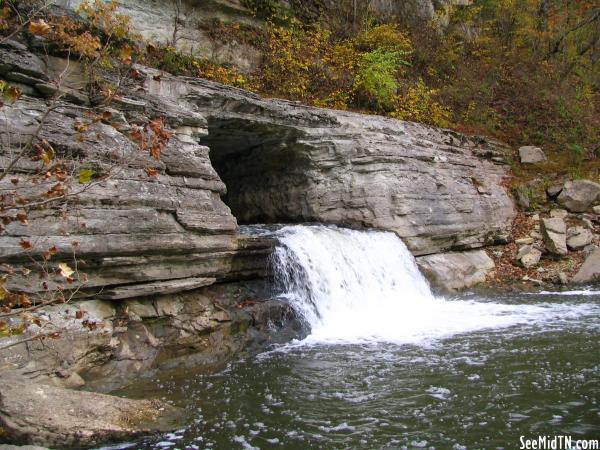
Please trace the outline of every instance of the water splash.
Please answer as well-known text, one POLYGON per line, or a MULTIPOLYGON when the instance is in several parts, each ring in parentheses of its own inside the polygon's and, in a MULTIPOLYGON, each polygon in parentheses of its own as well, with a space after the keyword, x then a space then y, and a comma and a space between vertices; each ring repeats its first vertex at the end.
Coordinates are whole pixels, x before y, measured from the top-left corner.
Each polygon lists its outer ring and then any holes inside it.
POLYGON ((351 343, 364 342, 421 343, 458 334, 485 329, 508 327, 519 324, 571 320, 582 315, 591 314, 598 310, 597 305, 544 303, 515 305, 473 300, 447 300, 433 295, 427 282, 419 271, 414 258, 400 239, 392 232, 358 231, 334 227, 297 225, 285 227, 276 233, 280 244, 272 255, 272 263, 277 289, 303 318, 311 331, 304 343, 351 343))

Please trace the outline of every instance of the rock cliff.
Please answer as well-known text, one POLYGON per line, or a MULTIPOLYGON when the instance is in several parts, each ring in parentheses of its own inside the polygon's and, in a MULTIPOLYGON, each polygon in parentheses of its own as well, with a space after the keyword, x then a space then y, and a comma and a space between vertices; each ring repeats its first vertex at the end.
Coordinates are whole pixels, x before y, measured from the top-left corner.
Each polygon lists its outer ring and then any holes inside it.
MULTIPOLYGON (((314 221, 395 231, 416 255, 475 248, 505 240, 514 214, 513 204, 501 184, 504 173, 502 146, 477 138, 470 138, 450 131, 374 116, 313 108, 286 101, 261 98, 251 93, 198 79, 180 78, 139 66, 140 79, 129 85, 126 96, 116 99, 109 107, 89 107, 90 100, 74 86, 47 118, 40 135, 62 154, 71 154, 81 167, 92 167, 96 174, 111 172, 107 180, 80 187, 66 211, 52 210, 30 215, 28 226, 14 221, 0 239, 0 261, 24 264, 54 244, 60 255, 71 255, 71 242, 79 241, 80 267, 90 278, 78 295, 114 299, 192 289, 219 281, 261 276, 271 243, 237 234, 237 223, 314 221), (131 125, 159 117, 175 132, 160 162, 139 151, 128 135, 131 125), (110 121, 96 121, 84 135, 77 134, 75 124, 94 114, 109 112, 110 121), (24 236, 35 242, 35 248, 25 253, 19 243, 24 236), (158 176, 146 176, 143 169, 156 169, 158 176)), ((25 94, 17 103, 6 106, 0 121, 3 164, 34 131, 47 107, 44 97, 50 63, 29 52, 21 43, 4 42, 1 49, 8 57, 0 75, 8 79, 18 78, 25 94)), ((40 282, 14 276, 12 282, 31 291, 40 289, 40 282)), ((10 189, 10 180, 4 179, 1 188, 10 189)), ((27 161, 20 169, 27 172, 27 161)))
MULTIPOLYGON (((287 329, 299 336, 302 332, 289 306, 269 299, 262 283, 273 240, 240 234, 238 223, 314 221, 395 231, 417 256, 474 248, 506 240, 515 211, 502 183, 505 173, 503 145, 447 131, 375 116, 314 108, 276 99, 265 99, 248 92, 197 79, 177 77, 141 66, 132 80, 111 80, 124 91, 108 105, 89 95, 87 76, 75 62, 38 54, 23 43, 7 40, 0 43, 0 78, 19 88, 23 94, 15 103, 4 105, 0 119, 0 168, 5 169, 34 135, 48 142, 58 157, 69 159, 74 175, 85 169, 92 179, 73 183, 65 201, 29 213, 28 222, 12 221, 0 237, 0 264, 10 264, 14 269, 6 288, 34 293, 48 289, 61 275, 54 270, 58 263, 72 258, 75 247, 78 271, 87 274, 87 281, 66 286, 77 294, 69 305, 55 305, 36 312, 46 332, 58 331, 57 339, 36 340, 35 325, 21 337, 4 339, 2 344, 16 344, 2 354, 2 370, 47 384, 107 391, 125 385, 137 377, 177 367, 212 367, 247 347, 273 342, 273 330, 287 329), (159 161, 139 149, 131 132, 134 127, 159 118, 173 134, 159 161), (27 275, 41 261, 49 266, 47 280, 27 275), (58 90, 64 93, 58 102, 48 100, 58 90), (50 263, 43 257, 50 247, 54 249, 50 263), (59 87, 51 81, 59 73, 63 81, 59 87)), ((25 181, 38 164, 24 157, 0 183, 4 193, 19 187, 24 196, 49 188, 47 180, 28 186, 25 181)), ((474 280, 483 277, 473 260, 453 256, 453 272, 474 280)), ((430 272, 449 260, 432 258, 425 261, 430 272)), ((30 442, 16 426, 14 442, 30 442)), ((0 409, 0 419, 10 413, 0 409)))
POLYGON ((314 221, 395 231, 416 255, 437 253, 451 249, 474 248, 506 239, 515 212, 511 200, 501 185, 506 172, 503 163, 503 146, 481 139, 467 137, 454 132, 375 116, 313 108, 282 100, 264 99, 244 91, 227 88, 204 81, 163 76, 157 81, 150 75, 144 85, 148 93, 186 105, 207 117, 208 134, 200 140, 211 148, 211 161, 228 188, 226 201, 240 222, 314 221))

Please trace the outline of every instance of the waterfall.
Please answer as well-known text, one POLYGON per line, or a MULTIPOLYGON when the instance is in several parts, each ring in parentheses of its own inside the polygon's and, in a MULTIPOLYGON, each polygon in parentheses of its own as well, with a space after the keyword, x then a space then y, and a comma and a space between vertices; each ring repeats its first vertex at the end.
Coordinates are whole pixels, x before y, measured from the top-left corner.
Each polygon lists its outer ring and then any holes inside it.
POLYGON ((417 343, 451 336, 455 334, 490 328, 501 328, 513 325, 571 318, 585 313, 588 305, 570 305, 551 303, 517 305, 478 300, 447 300, 433 295, 427 282, 418 269, 415 260, 404 244, 393 232, 359 231, 319 225, 285 226, 275 233, 279 243, 272 256, 271 264, 279 297, 289 302, 311 329, 307 342, 346 343, 377 341, 396 343, 417 343))

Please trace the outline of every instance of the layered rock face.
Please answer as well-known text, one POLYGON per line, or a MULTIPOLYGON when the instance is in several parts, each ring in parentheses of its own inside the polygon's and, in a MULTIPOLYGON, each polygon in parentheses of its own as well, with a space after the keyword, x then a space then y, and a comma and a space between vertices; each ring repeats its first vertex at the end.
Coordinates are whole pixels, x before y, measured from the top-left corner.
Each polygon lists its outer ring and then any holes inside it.
MULTIPOLYGON (((30 212, 28 225, 13 221, 0 238, 0 261, 12 264, 32 265, 31 258, 39 258, 48 248, 56 246, 58 253, 54 259, 72 261, 73 242, 77 242, 78 268, 90 277, 77 296, 111 299, 119 299, 193 289, 221 281, 262 275, 270 244, 238 236, 236 220, 220 197, 227 190, 210 163, 208 147, 199 144, 199 138, 207 133, 207 120, 199 113, 157 97, 116 99, 110 106, 92 109, 82 91, 67 96, 50 110, 40 86, 47 85, 46 63, 19 44, 9 42, 3 44, 2 52, 16 56, 2 67, 3 75, 10 79, 22 74, 24 96, 12 105, 6 105, 0 118, 1 162, 3 168, 38 129, 42 117, 49 111, 38 136, 48 141, 58 155, 68 157, 74 165, 74 170, 93 170, 94 177, 89 184, 76 184, 70 189, 68 206, 30 212), (141 151, 128 133, 133 123, 143 123, 152 118, 162 118, 174 133, 160 161, 141 151), (96 121, 83 133, 76 131, 78 124, 90 123, 99 114, 106 114, 106 121, 96 121), (32 242, 33 249, 24 251, 20 244, 24 237, 32 242), (145 169, 156 170, 157 176, 147 176, 145 169), (98 181, 102 175, 110 175, 104 181, 98 181)), ((42 289, 41 279, 16 275, 11 277, 11 287, 32 292, 42 289)), ((0 188, 8 190, 24 183, 24 175, 17 174, 0 181, 0 188)), ((23 157, 16 166, 16 172, 24 173, 39 164, 23 157)))
MULTIPOLYGON (((207 31, 213 21, 217 20, 237 23, 259 27, 261 23, 237 0, 212 0, 208 2, 200 2, 193 0, 119 0, 119 11, 129 17, 134 28, 145 39, 164 44, 170 44, 187 53, 191 52, 226 64, 234 64, 243 72, 253 71, 259 65, 261 57, 260 52, 254 47, 244 43, 232 42, 218 42, 210 38, 207 31)), ((53 0, 49 3, 65 8, 76 9, 83 0, 53 0)))
POLYGON ((177 102, 203 114, 208 120, 208 134, 200 140, 211 148, 211 161, 228 188, 226 201, 239 221, 246 223, 259 222, 299 222, 314 221, 358 227, 367 227, 394 231, 405 241, 411 251, 418 255, 437 253, 452 249, 468 249, 505 240, 515 213, 511 200, 501 185, 505 172, 502 147, 481 139, 467 137, 453 132, 381 117, 313 108, 287 101, 263 99, 244 91, 227 88, 205 81, 162 76, 159 81, 149 75, 144 87, 150 94, 177 102))
MULTIPOLYGON (((24 262, 55 244, 61 258, 72 254, 72 241, 79 242, 80 267, 90 278, 78 295, 117 299, 192 289, 220 281, 262 275, 271 242, 238 236, 236 218, 243 222, 297 222, 314 221, 395 231, 416 255, 479 247, 506 239, 514 211, 511 200, 500 183, 506 172, 502 162, 502 147, 487 141, 421 125, 375 116, 313 108, 286 101, 264 99, 244 91, 201 80, 175 77, 139 66, 140 77, 129 88, 128 94, 113 101, 110 107, 91 108, 85 94, 74 86, 46 119, 40 134, 62 155, 70 155, 80 168, 91 168, 96 176, 109 173, 108 179, 74 187, 68 209, 31 213, 28 225, 12 223, 0 240, 0 259, 5 262, 24 262), (174 133, 159 162, 139 150, 128 133, 133 124, 160 117, 174 133), (107 120, 96 120, 85 133, 78 133, 76 124, 107 113, 107 120), (35 248, 25 253, 19 244, 23 237, 34 238, 35 248), (146 176, 144 169, 156 169, 158 176, 146 176)), ((0 121, 4 164, 35 131, 47 107, 43 98, 47 84, 47 62, 28 52, 21 44, 3 43, 3 53, 19 55, 1 69, 8 80, 18 76, 27 95, 5 109, 0 121)), ((40 290, 39 281, 14 276, 12 282, 31 291, 40 290)), ((4 178, 2 187, 10 190, 12 182, 4 178)), ((28 160, 22 160, 20 170, 28 171, 28 160)))

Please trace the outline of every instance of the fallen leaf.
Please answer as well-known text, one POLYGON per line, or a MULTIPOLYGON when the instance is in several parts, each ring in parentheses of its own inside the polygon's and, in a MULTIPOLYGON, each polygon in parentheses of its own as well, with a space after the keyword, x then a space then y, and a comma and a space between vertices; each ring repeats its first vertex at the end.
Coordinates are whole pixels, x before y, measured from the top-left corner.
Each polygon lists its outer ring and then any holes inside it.
POLYGON ((22 223, 20 224, 26 225, 28 224, 27 215, 28 214, 23 213, 18 213, 16 216, 17 220, 18 220, 22 223))
POLYGON ((21 239, 20 244, 19 242, 20 247, 24 249, 24 250, 28 250, 32 248, 33 246, 31 242, 29 240, 21 239))
POLYGON ((60 270, 60 274, 65 278, 70 278, 71 276, 74 272, 74 270, 69 267, 66 263, 60 263, 59 262, 58 267, 60 270))
POLYGON ((32 34, 39 36, 45 36, 49 34, 51 30, 51 26, 42 19, 38 19, 40 20, 33 21, 29 24, 28 31, 32 34))
POLYGON ((133 50, 128 46, 124 46, 120 49, 119 53, 119 57, 124 64, 129 65, 132 63, 132 58, 133 50))
POLYGON ((13 86, 9 86, 8 88, 4 90, 4 97, 10 101, 12 103, 16 102, 20 97, 22 94, 21 90, 18 88, 13 86))
POLYGON ((148 122, 149 127, 153 132, 158 134, 163 128, 164 126, 163 122, 161 118, 157 118, 152 120, 148 122))
POLYGON ((94 174, 94 171, 90 169, 81 169, 79 173, 79 183, 82 184, 89 184, 91 181, 94 174))

